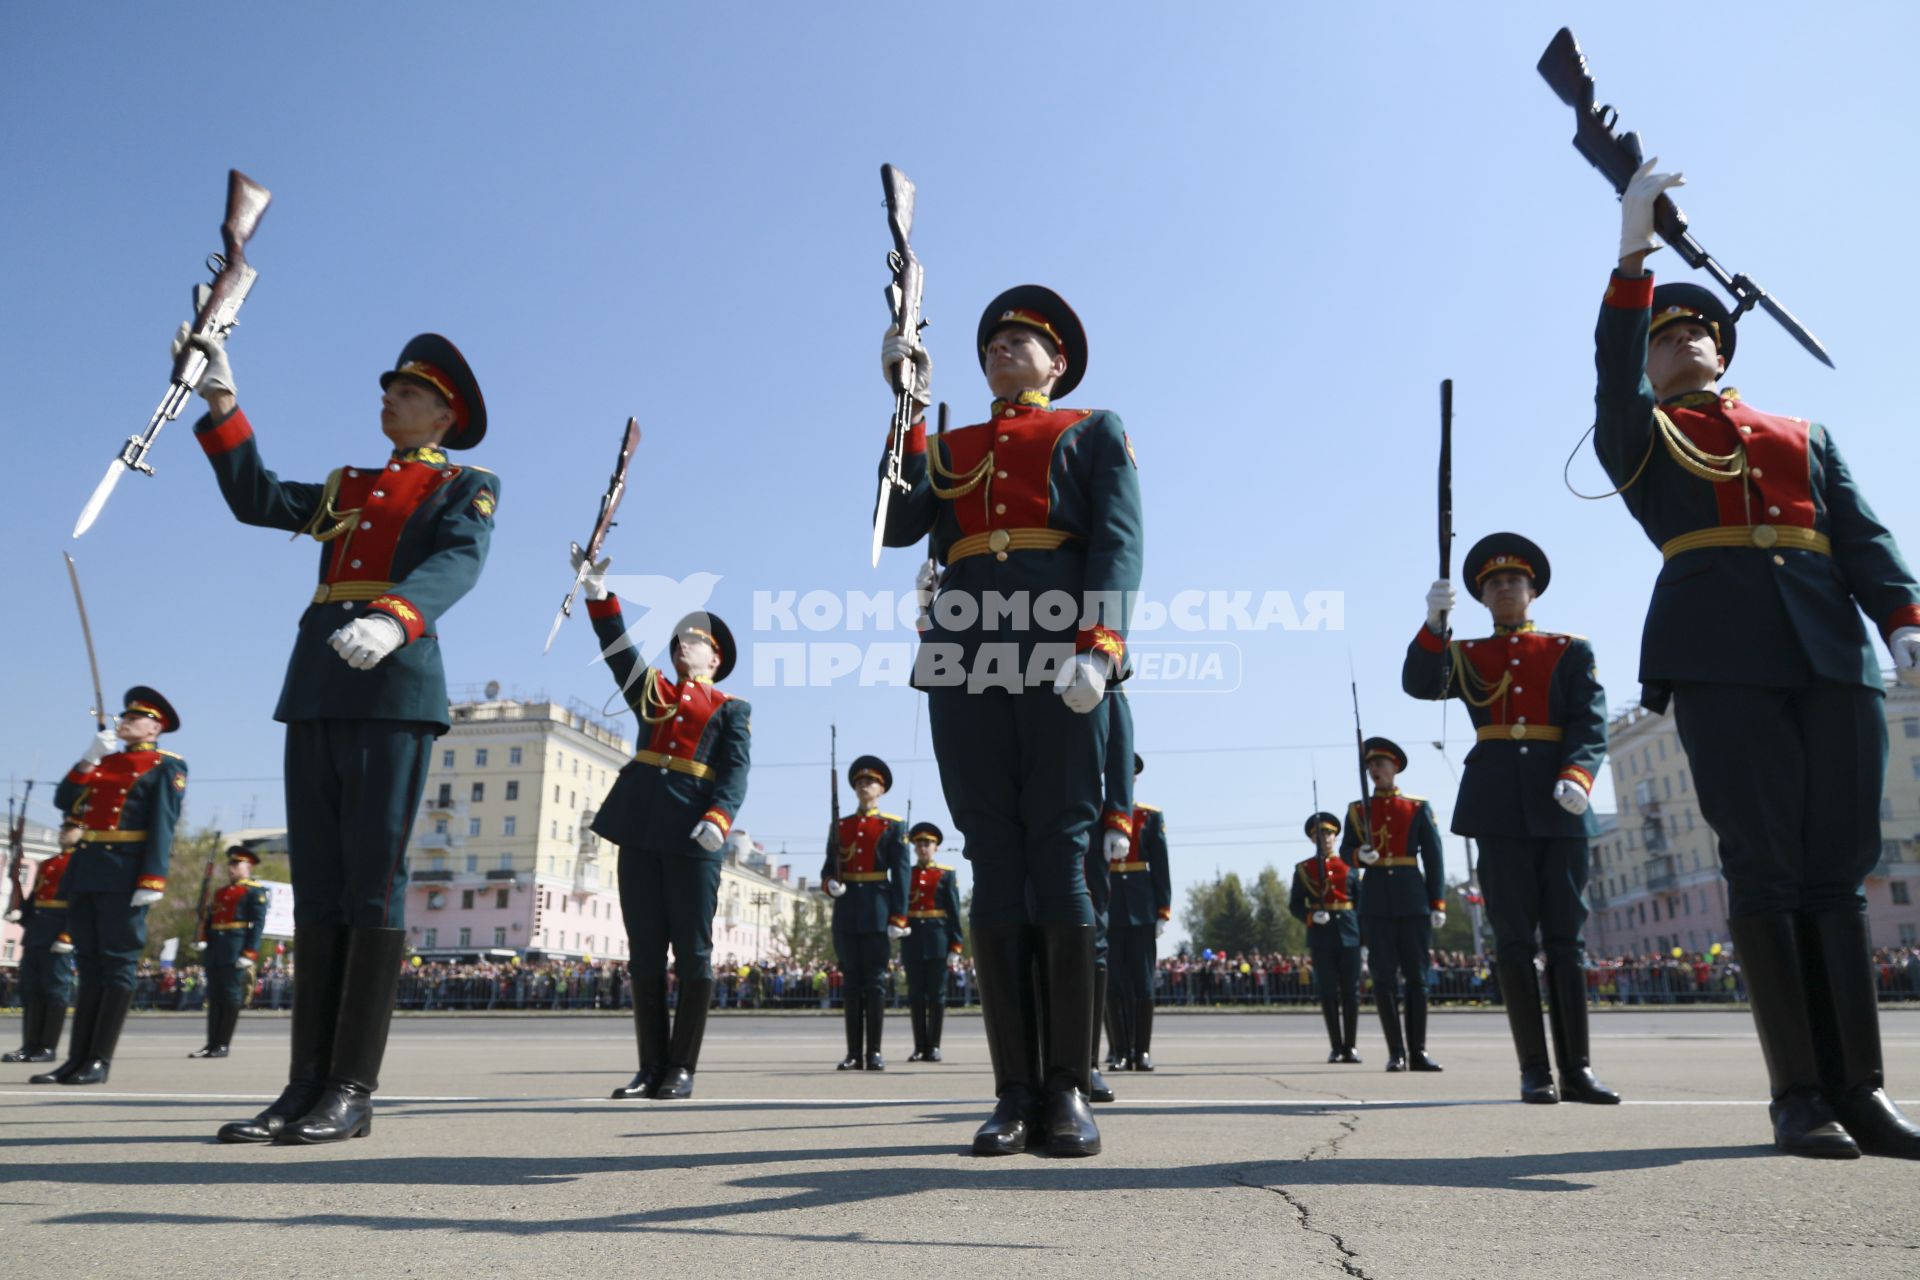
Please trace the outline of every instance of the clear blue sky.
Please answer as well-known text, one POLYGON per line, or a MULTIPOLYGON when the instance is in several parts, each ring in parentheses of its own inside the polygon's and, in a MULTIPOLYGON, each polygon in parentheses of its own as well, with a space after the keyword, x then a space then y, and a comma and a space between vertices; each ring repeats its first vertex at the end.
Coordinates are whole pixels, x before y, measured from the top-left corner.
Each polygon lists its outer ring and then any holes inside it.
MULTIPOLYGON (((1345 630, 1239 635, 1246 676, 1232 696, 1139 696, 1143 798, 1169 811, 1177 883, 1299 859, 1315 771, 1328 808, 1354 792, 1346 671, 1356 666, 1368 727, 1414 750, 1406 785, 1450 816, 1439 709, 1400 696, 1397 675, 1434 563, 1432 502, 1438 380, 1456 379, 1456 553, 1484 531, 1515 527, 1546 545, 1556 569, 1538 621, 1593 637, 1615 709, 1634 699, 1639 626, 1658 558, 1618 502, 1581 503, 1561 486, 1561 464, 1591 419, 1591 323, 1616 244, 1617 205, 1568 142, 1573 121, 1532 69, 1559 20, 1575 26, 1608 99, 1689 182, 1682 201, 1707 247, 1768 285, 1826 341, 1840 368, 1823 370, 1764 318, 1746 322, 1732 382, 1760 406, 1828 422, 1887 523, 1920 540, 1909 450, 1905 282, 1916 277, 1909 62, 1920 22, 1912 5, 1471 5, 586 5, 72 6, 12 8, 0 71, 10 167, 0 248, 13 305, 0 312, 14 467, 0 521, 13 621, 0 632, 7 775, 57 777, 89 735, 87 675, 58 552, 98 473, 164 389, 167 342, 215 238, 226 168, 247 170, 276 196, 250 254, 261 276, 230 350, 268 465, 301 480, 381 456, 375 375, 421 329, 453 335, 479 370, 494 425, 474 460, 504 477, 497 536, 482 584, 442 624, 450 679, 603 702, 611 688, 580 622, 542 659, 540 645, 628 413, 647 431, 613 553, 617 572, 723 575, 712 605, 745 633, 755 591, 906 589, 917 559, 905 551, 866 566, 872 475, 890 402, 876 372, 887 242, 876 167, 891 160, 917 181, 936 392, 968 423, 988 399, 968 347, 979 308, 1003 286, 1033 279, 1061 290, 1089 326, 1093 358, 1076 403, 1120 412, 1139 454, 1150 529, 1146 591, 1344 591, 1345 630)), ((110 691, 154 682, 182 708, 192 822, 280 821, 280 729, 270 718, 294 624, 314 582, 314 547, 233 523, 183 420, 161 437, 157 479, 129 478, 78 554, 110 691)), ((899 762, 894 806, 945 818, 915 695, 903 689, 752 688, 757 767, 742 823, 804 864, 818 855, 826 731, 899 762)), ((1607 487, 1584 449, 1573 474, 1589 492, 1607 487)), ((1466 718, 1453 708, 1446 730, 1464 755, 1466 718)))

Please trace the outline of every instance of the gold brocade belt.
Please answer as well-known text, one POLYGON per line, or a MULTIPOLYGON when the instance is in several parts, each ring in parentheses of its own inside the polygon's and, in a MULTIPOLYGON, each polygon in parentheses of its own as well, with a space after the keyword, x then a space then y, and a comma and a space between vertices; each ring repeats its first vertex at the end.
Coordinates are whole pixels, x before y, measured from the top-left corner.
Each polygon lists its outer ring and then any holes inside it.
POLYGON ((943 910, 931 910, 927 911, 912 911, 908 913, 910 919, 942 919, 947 918, 948 913, 943 910))
POLYGON ((1337 911, 1350 911, 1354 909, 1352 902, 1337 902, 1323 903, 1314 909, 1332 912, 1337 911))
POLYGON ((1124 861, 1126 862, 1111 863, 1108 867, 1109 872, 1135 872, 1146 871, 1150 869, 1150 863, 1143 861, 1124 861))
POLYGON ((1803 527, 1762 524, 1750 526, 1726 526, 1703 529, 1675 537, 1662 545, 1663 559, 1669 560, 1686 551, 1707 548, 1758 548, 1764 550, 1780 547, 1832 556, 1831 541, 1827 534, 1803 527))
POLYGON ((114 831, 84 831, 79 839, 81 844, 100 843, 133 843, 145 841, 148 837, 147 830, 116 830, 114 831))
POLYGON ((875 883, 888 881, 889 877, 887 873, 883 872, 857 872, 843 873, 835 877, 844 883, 875 883))
POLYGON ((1559 726, 1543 725, 1512 724, 1508 725, 1484 725, 1476 729, 1476 741, 1481 742, 1506 741, 1535 741, 1558 742, 1564 740, 1564 730, 1559 726))
POLYGON ((644 749, 634 752, 633 763, 652 766, 683 773, 696 778, 706 778, 711 772, 710 766, 704 763, 653 751, 644 749))
POLYGON ((224 922, 211 924, 211 929, 215 931, 242 931, 251 927, 250 922, 224 922))
POLYGON ((946 563, 950 565, 964 559, 991 553, 1003 561, 1010 551, 1034 549, 1052 550, 1068 543, 1083 540, 1077 535, 1066 531, 1047 528, 1022 528, 1018 529, 996 529, 986 533, 968 535, 957 540, 946 550, 946 563))
POLYGON ((310 603, 315 604, 350 601, 364 602, 373 600, 390 592, 395 584, 391 582, 364 580, 352 580, 319 584, 310 603))
POLYGON ((1414 867, 1418 865, 1418 859, 1414 857, 1382 857, 1373 865, 1382 868, 1407 867, 1414 867))

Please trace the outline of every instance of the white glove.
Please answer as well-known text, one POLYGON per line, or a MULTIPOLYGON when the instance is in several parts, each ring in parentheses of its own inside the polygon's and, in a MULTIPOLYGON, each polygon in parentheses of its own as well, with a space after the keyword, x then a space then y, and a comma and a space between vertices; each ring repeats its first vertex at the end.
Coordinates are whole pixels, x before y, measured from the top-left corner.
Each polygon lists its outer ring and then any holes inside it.
POLYGON ((1154 931, 1154 936, 1157 938, 1161 937, 1165 932, 1168 924, 1168 920, 1159 920, 1155 922, 1154 931))
POLYGON ((1906 626, 1895 630, 1888 642, 1900 682, 1909 686, 1920 685, 1920 627, 1906 626))
POLYGON ((914 592, 918 607, 918 614, 915 625, 917 631, 925 631, 931 628, 930 612, 940 575, 937 562, 929 557, 916 574, 914 592))
POLYGON ((725 835, 714 822, 703 820, 690 833, 691 838, 706 852, 715 852, 720 850, 725 842, 725 835))
POLYGON ((1574 781, 1567 779, 1559 779, 1555 784, 1553 791, 1553 798, 1558 805, 1570 814, 1578 816, 1587 812, 1589 805, 1588 793, 1574 781))
POLYGON ((825 882, 825 890, 830 897, 837 899, 843 896, 847 890, 847 886, 842 882, 830 879, 825 882))
POLYGON ((1446 922, 1447 915, 1444 910, 1436 909, 1431 912, 1431 917, 1432 927, 1436 930, 1443 928, 1446 922))
POLYGON ((50 945, 50 951, 55 954, 71 954, 74 950, 74 945, 71 941, 63 939, 58 939, 50 945))
POLYGON ((192 335, 190 322, 183 322, 177 331, 171 346, 172 356, 177 360, 182 352, 190 345, 200 350, 207 359, 207 367, 195 388, 203 401, 218 393, 235 394, 233 376, 224 346, 224 338, 214 334, 192 335))
POLYGON ((1330 912, 1323 910, 1316 910, 1311 915, 1311 922, 1316 925, 1324 925, 1329 923, 1331 919, 1330 912))
POLYGON ((1108 829, 1104 837, 1104 856, 1107 863, 1118 863, 1126 860, 1131 851, 1132 843, 1131 838, 1126 832, 1108 829))
POLYGON ((898 926, 890 924, 887 929, 887 933, 890 940, 897 940, 905 938, 910 934, 911 930, 909 926, 898 926))
POLYGON ((1650 157, 1636 171, 1621 197, 1622 217, 1619 257, 1623 259, 1635 254, 1657 250, 1661 244, 1654 227, 1655 206, 1659 197, 1670 188, 1684 185, 1684 175, 1653 172, 1658 157, 1650 157))
POLYGON ((22 918, 22 912, 19 910, 7 910, 4 914, 4 921, 7 923, 19 923, 22 918))
POLYGON ((911 361, 913 365, 912 399, 924 407, 932 402, 930 389, 931 371, 930 355, 916 336, 902 337, 897 326, 889 326, 883 339, 882 355, 883 377, 890 388, 896 388, 896 372, 903 361, 911 361))
POLYGON ((204 952, 208 947, 208 943, 203 940, 196 940, 192 945, 194 952, 204 952))
POLYGON ((330 646, 355 670, 370 670, 405 642, 405 632, 399 623, 383 614, 371 614, 354 621, 334 632, 329 638, 330 646))
POLYGON ((96 765, 106 756, 119 750, 120 744, 115 730, 111 727, 100 729, 90 740, 80 759, 81 763, 89 767, 96 765))
MULTIPOLYGON (((605 581, 605 575, 610 566, 610 557, 604 557, 588 567, 585 575, 581 580, 586 597, 590 601, 603 601, 609 596, 605 581)), ((585 552, 577 542, 571 544, 571 567, 577 575, 586 561, 585 552)))
POLYGON ((1426 596, 1427 627, 1436 633, 1443 633, 1445 629, 1445 615, 1452 612, 1456 604, 1456 592, 1450 580, 1442 579, 1434 581, 1426 596))
POLYGON ((255 966, 255 960, 242 954, 238 961, 238 966, 251 971, 255 966))
POLYGON ((141 889, 133 892, 131 896, 130 905, 135 908, 140 908, 149 906, 160 901, 164 895, 162 891, 151 889, 141 889))
POLYGON ((1069 709, 1077 713, 1086 714, 1098 706, 1106 688, 1107 673, 1104 659, 1092 653, 1076 654, 1071 662, 1064 664, 1057 675, 1054 688, 1069 709))
POLYGON ((1377 863, 1380 858, 1379 852, 1370 846, 1364 845, 1357 850, 1357 858, 1363 865, 1371 866, 1377 863))

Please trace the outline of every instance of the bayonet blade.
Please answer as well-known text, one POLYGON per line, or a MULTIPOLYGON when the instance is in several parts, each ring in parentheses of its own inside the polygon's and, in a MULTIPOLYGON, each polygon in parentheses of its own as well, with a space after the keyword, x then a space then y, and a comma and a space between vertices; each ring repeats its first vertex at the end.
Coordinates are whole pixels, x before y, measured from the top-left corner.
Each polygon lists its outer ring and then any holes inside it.
POLYGON ((877 567, 881 556, 886 520, 893 483, 883 474, 880 479, 873 528, 871 548, 871 567, 877 567))
POLYGON ((109 465, 105 474, 83 508, 72 531, 71 537, 76 539, 85 534, 96 520, 113 492, 120 478, 128 469, 120 458, 115 458, 109 465))
POLYGON ((1766 293, 1760 293, 1757 303, 1772 316, 1814 357, 1830 368, 1835 368, 1834 364, 1821 343, 1783 306, 1766 293))

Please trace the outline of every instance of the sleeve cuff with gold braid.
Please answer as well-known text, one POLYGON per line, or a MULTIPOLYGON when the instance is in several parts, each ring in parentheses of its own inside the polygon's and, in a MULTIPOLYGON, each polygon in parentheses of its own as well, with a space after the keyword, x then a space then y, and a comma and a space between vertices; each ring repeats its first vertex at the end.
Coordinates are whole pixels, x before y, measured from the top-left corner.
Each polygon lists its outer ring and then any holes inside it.
POLYGON ((959 943, 954 943, 949 946, 950 954, 958 956, 963 954, 964 950, 963 944, 959 943))
POLYGON ((1654 281, 1653 273, 1649 272, 1639 277, 1623 277, 1616 271, 1612 276, 1603 299, 1604 305, 1617 309, 1634 310, 1649 308, 1652 304, 1654 281))
POLYGON ((1171 911, 1170 907, 1162 907, 1157 909, 1157 916, 1160 921, 1169 921, 1171 916, 1171 911))
POLYGON ((1131 813, 1118 810, 1107 810, 1102 816, 1101 825, 1108 829, 1121 832, 1130 836, 1134 833, 1131 813))
POLYGON ((1882 636, 1890 640, 1894 632, 1903 627, 1920 626, 1920 604, 1909 604, 1898 609, 1881 623, 1882 636))
POLYGON ((1125 642, 1119 635, 1103 625, 1098 625, 1080 630, 1077 635, 1075 649, 1076 653, 1098 652, 1107 655, 1110 665, 1110 673, 1117 674, 1123 669, 1125 654, 1125 642))
POLYGON ((618 597, 610 593, 604 600, 587 600, 587 612, 590 619, 616 618, 622 616, 621 605, 618 597))
POLYGON ((167 882, 163 876, 142 876, 136 880, 136 890, 146 890, 163 891, 167 882))
POLYGON ((243 950, 242 956, 249 960, 258 960, 258 955, 257 951, 251 950, 243 950))
POLYGON ((1420 648, 1430 653, 1438 654, 1446 652, 1447 647, 1447 637, 1443 634, 1436 633, 1429 627, 1423 624, 1418 630, 1416 637, 1416 642, 1420 648))
POLYGON ((1587 771, 1579 766, 1569 765, 1564 767, 1558 776, 1562 780, 1567 780, 1575 782, 1585 791, 1590 793, 1593 786, 1593 776, 1587 771))
POLYGON ((208 457, 216 457, 231 451, 252 437, 253 431, 243 411, 236 407, 225 419, 206 430, 195 430, 195 437, 208 457))
POLYGON ((889 917, 889 922, 892 927, 899 928, 906 928, 910 927, 908 917, 903 915, 893 915, 889 917))
POLYGON ((711 808, 703 814, 702 820, 713 823, 725 835, 730 834, 732 823, 732 818, 719 808, 711 808))
POLYGON ((425 621, 412 603, 397 595, 388 594, 377 597, 366 606, 370 612, 379 612, 391 618, 402 626, 409 643, 419 639, 425 632, 425 621))
POLYGON ((1434 900, 1431 904, 1431 910, 1443 912, 1446 910, 1446 903, 1444 899, 1434 900))

